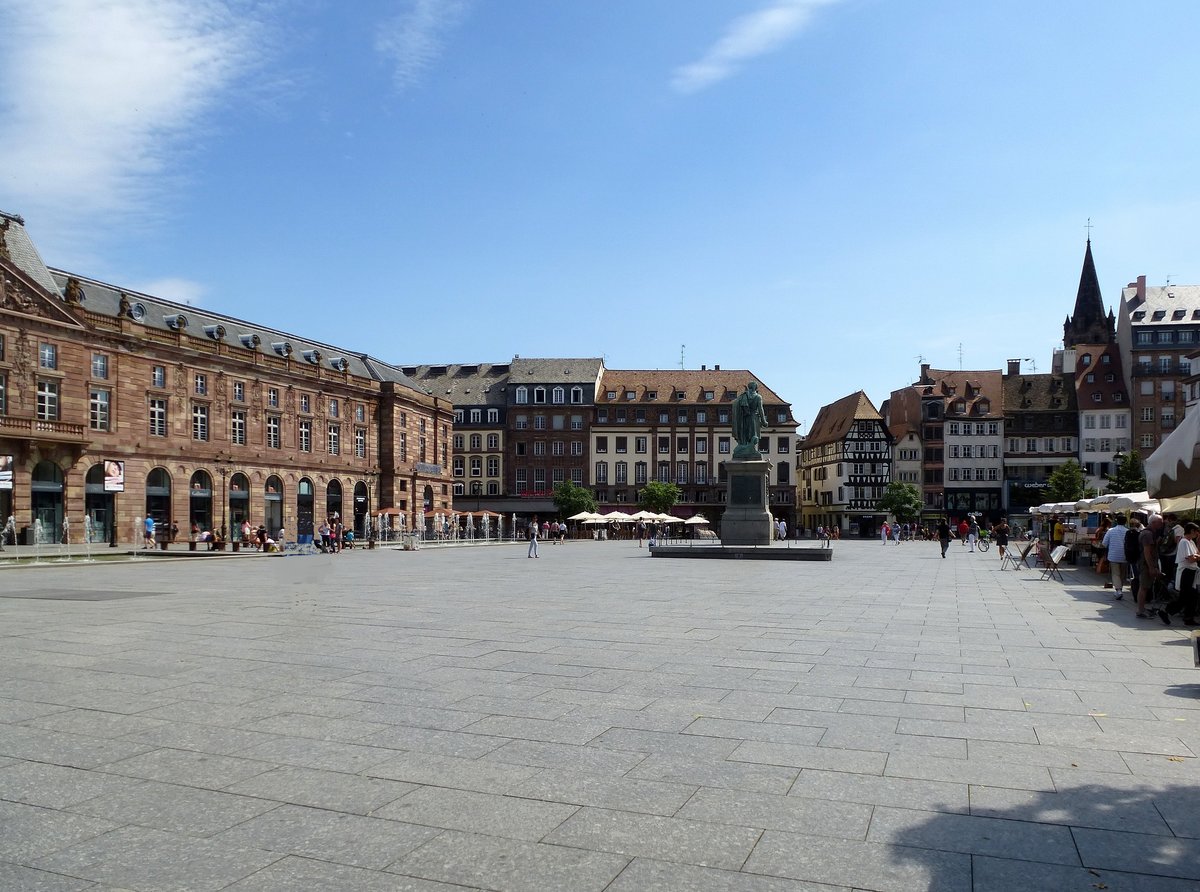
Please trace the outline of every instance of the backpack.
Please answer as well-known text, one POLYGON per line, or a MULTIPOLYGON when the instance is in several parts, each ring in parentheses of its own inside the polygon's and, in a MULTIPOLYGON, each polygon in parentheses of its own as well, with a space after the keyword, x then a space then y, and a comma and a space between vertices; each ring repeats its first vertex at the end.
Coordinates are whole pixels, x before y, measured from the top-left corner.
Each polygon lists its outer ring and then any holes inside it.
POLYGON ((1125 534, 1125 550, 1126 562, 1131 564, 1136 563, 1140 557, 1138 540, 1141 530, 1129 528, 1125 534))

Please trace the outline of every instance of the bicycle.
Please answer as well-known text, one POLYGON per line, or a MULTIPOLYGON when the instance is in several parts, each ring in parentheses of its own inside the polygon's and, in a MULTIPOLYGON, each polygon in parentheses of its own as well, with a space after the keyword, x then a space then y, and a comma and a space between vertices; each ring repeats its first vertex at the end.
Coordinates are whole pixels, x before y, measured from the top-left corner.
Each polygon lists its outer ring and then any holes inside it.
POLYGON ((981 532, 976 543, 976 547, 979 551, 986 552, 990 549, 991 543, 990 537, 986 532, 981 532))

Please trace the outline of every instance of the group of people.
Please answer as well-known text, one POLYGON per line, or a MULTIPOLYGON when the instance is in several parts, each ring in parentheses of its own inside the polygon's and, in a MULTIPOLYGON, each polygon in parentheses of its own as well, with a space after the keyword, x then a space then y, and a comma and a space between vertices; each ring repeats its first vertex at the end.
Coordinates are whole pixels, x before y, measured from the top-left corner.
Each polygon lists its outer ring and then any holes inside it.
POLYGON ((322 521, 317 530, 318 534, 317 546, 325 553, 337 553, 342 550, 355 548, 354 531, 345 527, 338 513, 334 512, 331 516, 322 521))
POLYGON ((940 519, 936 527, 936 536, 940 544, 941 556, 945 560, 951 539, 956 536, 964 547, 969 546, 970 552, 974 552, 982 534, 988 535, 997 547, 999 558, 1003 561, 1006 555, 1011 533, 1006 517, 1002 517, 987 530, 981 528, 977 515, 969 515, 953 526, 947 518, 940 519))
POLYGON ((1196 584, 1200 527, 1194 523, 1181 524, 1175 514, 1160 515, 1135 512, 1127 518, 1123 513, 1102 519, 1102 527, 1107 522, 1111 524, 1105 529, 1099 528, 1095 539, 1111 578, 1104 588, 1113 588, 1117 600, 1123 599, 1126 587, 1136 596, 1136 617, 1146 619, 1156 616, 1169 626, 1172 616, 1180 615, 1185 625, 1196 626, 1200 607, 1196 584), (1160 604, 1151 612, 1149 604, 1160 604))
POLYGON ((243 548, 252 548, 259 551, 266 552, 277 551, 284 537, 284 529, 280 529, 275 537, 270 536, 267 529, 262 523, 256 529, 248 519, 244 519, 240 527, 240 540, 243 548))
POLYGON ((566 522, 550 521, 544 521, 539 524, 539 518, 535 515, 529 523, 526 530, 526 535, 529 542, 527 557, 532 558, 538 558, 538 540, 549 541, 553 544, 561 544, 566 541, 567 527, 566 522))

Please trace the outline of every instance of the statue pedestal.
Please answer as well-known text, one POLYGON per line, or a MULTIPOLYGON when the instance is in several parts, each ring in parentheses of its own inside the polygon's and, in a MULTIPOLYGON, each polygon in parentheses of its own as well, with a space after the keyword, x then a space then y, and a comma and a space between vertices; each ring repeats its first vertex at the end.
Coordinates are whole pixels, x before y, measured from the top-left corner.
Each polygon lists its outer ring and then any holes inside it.
POLYGON ((772 518, 769 510, 768 487, 771 462, 759 458, 755 460, 735 460, 724 463, 727 476, 727 492, 726 507, 721 519, 720 539, 723 545, 755 545, 770 546, 772 539, 772 518))

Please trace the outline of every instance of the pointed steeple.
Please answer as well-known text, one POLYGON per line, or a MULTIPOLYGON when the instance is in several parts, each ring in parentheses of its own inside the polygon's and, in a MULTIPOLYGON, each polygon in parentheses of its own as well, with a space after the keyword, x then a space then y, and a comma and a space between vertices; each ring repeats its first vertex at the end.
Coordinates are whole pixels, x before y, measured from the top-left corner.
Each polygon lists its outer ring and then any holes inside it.
POLYGON ((1106 314, 1096 271, 1089 237, 1087 244, 1073 314, 1068 317, 1064 325, 1064 346, 1069 348, 1079 344, 1106 344, 1115 342, 1115 319, 1110 312, 1106 314))

